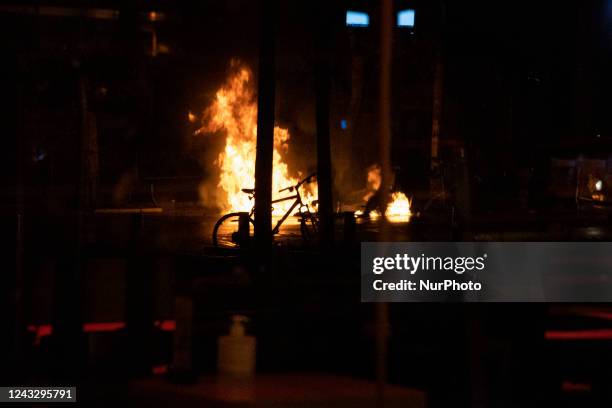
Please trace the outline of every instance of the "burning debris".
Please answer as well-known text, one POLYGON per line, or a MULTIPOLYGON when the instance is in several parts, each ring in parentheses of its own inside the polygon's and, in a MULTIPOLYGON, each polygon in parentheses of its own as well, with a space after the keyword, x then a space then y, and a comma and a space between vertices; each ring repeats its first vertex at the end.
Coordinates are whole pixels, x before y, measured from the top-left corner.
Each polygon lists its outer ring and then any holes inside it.
MULTIPOLYGON (((230 74, 224 84, 217 90, 213 102, 201 114, 201 127, 196 131, 196 135, 209 134, 225 134, 225 144, 214 163, 215 169, 220 179, 214 188, 223 192, 222 194, 214 194, 218 201, 218 205, 223 212, 250 211, 254 203, 240 190, 254 187, 257 126, 257 101, 252 70, 238 61, 232 60, 230 70, 230 74)), ((277 126, 274 130, 273 187, 275 194, 280 190, 296 184, 302 174, 290 168, 284 156, 289 148, 290 135, 288 130, 277 126), (296 173, 296 178, 290 175, 296 173)), ((316 184, 304 185, 302 193, 305 203, 312 203, 316 198, 316 184)), ((275 205, 272 215, 282 215, 290 208, 291 202, 283 202, 275 205)), ((201 186, 205 190, 211 188, 210 183, 201 186)), ((188 119, 193 120, 191 111, 188 119)))
POLYGON ((381 167, 377 163, 368 168, 367 175, 367 192, 363 198, 365 202, 365 211, 359 211, 355 214, 361 216, 368 216, 373 219, 379 218, 384 213, 388 221, 395 222, 408 222, 411 216, 411 202, 404 193, 400 191, 396 191, 391 194, 391 200, 383 210, 384 205, 381 194, 379 194, 381 185, 381 167))
POLYGON ((405 222, 410 220, 411 214, 411 200, 408 199, 404 193, 399 191, 393 193, 391 197, 391 202, 389 203, 385 212, 387 219, 393 222, 405 222))
POLYGON ((368 192, 363 198, 366 202, 380 189, 381 181, 381 168, 379 164, 374 164, 368 168, 367 177, 367 188, 368 192))

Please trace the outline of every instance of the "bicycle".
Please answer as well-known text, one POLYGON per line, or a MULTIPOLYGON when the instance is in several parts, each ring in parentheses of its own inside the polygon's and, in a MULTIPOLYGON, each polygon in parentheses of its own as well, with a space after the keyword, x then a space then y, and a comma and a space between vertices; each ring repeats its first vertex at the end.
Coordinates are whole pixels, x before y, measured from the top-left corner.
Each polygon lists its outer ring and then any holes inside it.
MULTIPOLYGON (((316 177, 316 173, 312 173, 295 185, 279 190, 279 194, 287 191, 291 193, 295 191, 294 195, 288 196, 278 199, 273 200, 272 204, 280 203, 285 201, 294 200, 292 205, 276 224, 272 232, 273 236, 279 233, 281 226, 297 207, 298 211, 296 214, 299 218, 301 235, 305 242, 311 241, 316 236, 318 229, 318 220, 315 212, 311 212, 308 204, 303 202, 299 190, 302 185, 313 181, 316 177)), ((245 244, 245 241, 249 241, 242 235, 246 235, 246 226, 242 227, 244 232, 240 232, 240 218, 247 216, 247 212, 233 212, 222 216, 216 223, 213 229, 213 245, 219 247, 238 247, 245 244)), ((255 206, 253 206, 248 214, 248 237, 252 237, 254 229, 254 218, 255 206)), ((255 189, 242 189, 242 192, 249 195, 250 200, 255 198, 255 189)), ((317 200, 314 200, 311 205, 317 205, 317 200)), ((242 223, 246 223, 245 217, 242 223)))

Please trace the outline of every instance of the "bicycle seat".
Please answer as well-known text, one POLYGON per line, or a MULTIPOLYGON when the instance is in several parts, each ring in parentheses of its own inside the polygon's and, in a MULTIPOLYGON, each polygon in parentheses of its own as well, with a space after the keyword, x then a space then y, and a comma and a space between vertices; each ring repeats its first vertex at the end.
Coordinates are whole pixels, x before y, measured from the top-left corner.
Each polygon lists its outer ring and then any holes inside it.
POLYGON ((253 194, 255 190, 253 189, 242 189, 241 191, 247 194, 253 194))

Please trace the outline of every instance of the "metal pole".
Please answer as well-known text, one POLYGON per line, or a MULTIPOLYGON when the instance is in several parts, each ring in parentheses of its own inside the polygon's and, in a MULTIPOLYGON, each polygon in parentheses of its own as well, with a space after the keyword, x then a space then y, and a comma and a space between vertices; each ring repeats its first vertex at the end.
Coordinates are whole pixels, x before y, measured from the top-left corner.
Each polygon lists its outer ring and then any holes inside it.
POLYGON ((325 3, 324 7, 317 7, 320 20, 316 32, 316 57, 315 76, 316 110, 317 152, 317 169, 320 233, 320 241, 322 248, 327 248, 333 240, 334 224, 333 211, 331 157, 330 136, 330 56, 331 26, 329 5, 325 3))
MULTIPOLYGON (((392 0, 382 0, 381 7, 380 82, 379 107, 380 122, 379 149, 381 168, 381 184, 380 188, 383 207, 385 209, 389 199, 389 186, 391 178, 391 162, 390 158, 391 140, 391 81, 393 10, 392 0)), ((389 329, 389 318, 388 305, 384 303, 376 303, 376 357, 377 395, 377 407, 384 407, 385 399, 385 391, 387 376, 387 355, 388 349, 387 345, 389 329)), ((386 242, 388 234, 387 224, 382 222, 381 240, 386 242)))
MULTIPOLYGON (((437 173, 439 164, 439 149, 440 127, 442 112, 443 82, 443 65, 441 53, 438 51, 436 55, 435 76, 433 90, 433 101, 432 124, 431 147, 431 169, 434 174, 437 173)), ((433 188, 438 187, 434 185, 433 188)))
POLYGON ((441 4, 440 15, 440 33, 436 41, 437 50, 435 56, 435 70, 432 97, 433 101, 432 108, 432 121, 430 161, 430 192, 431 198, 440 197, 444 200, 444 187, 441 173, 439 148, 440 144, 440 132, 442 119, 444 80, 444 41, 445 9, 443 4, 441 4))
POLYGON ((379 150, 381 166, 381 195, 385 206, 388 201, 390 183, 392 180, 390 155, 391 143, 391 80, 392 50, 393 32, 392 34, 393 20, 393 11, 392 0, 383 0, 381 6, 381 38, 380 69, 379 116, 380 114, 379 123, 379 150))
POLYGON ((126 325, 128 340, 128 347, 130 355, 129 374, 138 376, 150 374, 151 370, 152 347, 150 343, 153 327, 153 309, 152 286, 153 278, 151 274, 153 263, 150 253, 145 252, 146 238, 144 228, 144 214, 142 210, 130 216, 131 239, 128 260, 128 267, 126 281, 126 325))
POLYGON ((255 168, 255 236, 258 248, 265 250, 270 247, 272 239, 271 227, 272 185, 275 102, 275 34, 277 0, 260 0, 260 39, 258 84, 257 146, 255 168))
POLYGON ((23 341, 24 323, 23 319, 24 311, 24 273, 23 269, 24 245, 24 230, 23 226, 24 206, 24 189, 23 156, 25 135, 23 126, 25 111, 23 96, 23 88, 20 81, 17 85, 17 109, 16 156, 16 239, 15 266, 15 279, 13 291, 14 321, 13 352, 13 361, 16 367, 20 367, 22 362, 23 355, 23 349, 22 345, 23 341))

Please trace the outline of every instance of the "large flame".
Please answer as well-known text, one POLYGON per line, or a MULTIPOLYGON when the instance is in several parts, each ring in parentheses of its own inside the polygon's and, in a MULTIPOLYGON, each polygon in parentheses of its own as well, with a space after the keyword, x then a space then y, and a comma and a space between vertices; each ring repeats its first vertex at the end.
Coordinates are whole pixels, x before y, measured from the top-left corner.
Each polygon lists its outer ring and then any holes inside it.
MULTIPOLYGON (((232 73, 216 93, 213 103, 205 109, 202 116, 202 126, 196 133, 206 133, 223 132, 225 136, 225 146, 215 162, 219 172, 219 181, 218 186, 225 194, 225 201, 219 203, 224 212, 235 211, 250 211, 254 204, 242 190, 244 188, 255 188, 255 167, 257 124, 257 106, 251 69, 233 61, 231 68, 232 73)), ((288 165, 282 155, 288 151, 290 135, 287 129, 274 127, 273 179, 273 195, 282 189, 296 184, 300 180, 290 176, 288 165)), ((292 206, 293 200, 288 200, 274 205, 273 215, 282 215, 292 206)), ((308 203, 315 199, 313 192, 317 190, 311 185, 301 189, 303 201, 308 203)), ((273 198, 280 198, 295 194, 286 192, 273 198)))

